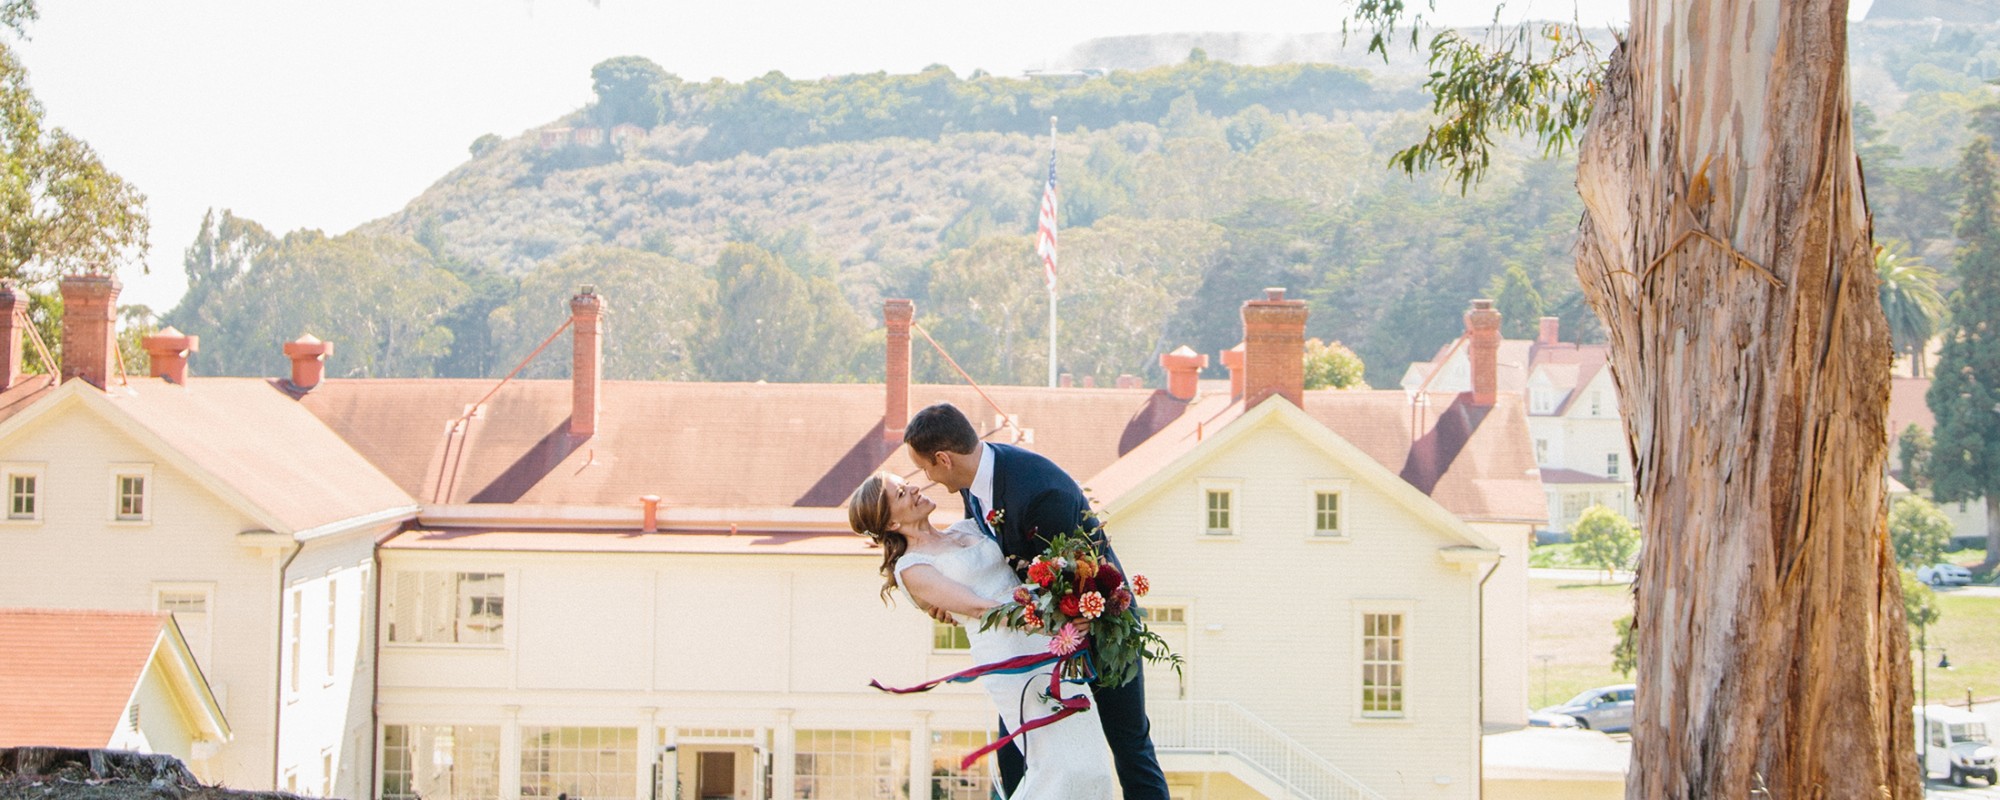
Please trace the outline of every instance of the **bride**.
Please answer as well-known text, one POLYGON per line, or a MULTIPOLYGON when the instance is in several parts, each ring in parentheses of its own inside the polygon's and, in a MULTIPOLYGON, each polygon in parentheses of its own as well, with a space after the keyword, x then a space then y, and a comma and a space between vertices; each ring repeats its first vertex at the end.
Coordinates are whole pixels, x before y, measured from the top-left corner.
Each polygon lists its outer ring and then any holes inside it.
MULTIPOLYGON (((998 544, 983 534, 973 520, 963 520, 940 532, 929 521, 936 503, 898 477, 879 473, 865 480, 850 498, 849 513, 852 529, 878 542, 884 551, 882 597, 886 603, 897 584, 922 606, 948 611, 964 626, 975 663, 990 664, 1014 657, 1048 652, 1050 637, 1002 627, 979 631, 979 620, 986 611, 1005 602, 1020 583, 1005 562, 998 544)), ((1082 713, 1022 734, 1015 742, 1025 756, 1027 770, 1012 796, 1016 800, 1066 799, 1107 800, 1116 796, 1110 751, 1095 713, 1082 713)), ((1008 731, 1019 731, 1024 718, 1031 720, 1051 714, 1057 707, 1046 696, 1053 665, 1018 674, 993 673, 979 677, 995 704, 1008 731)), ((1088 696, 1088 685, 1065 684, 1065 691, 1088 696)))

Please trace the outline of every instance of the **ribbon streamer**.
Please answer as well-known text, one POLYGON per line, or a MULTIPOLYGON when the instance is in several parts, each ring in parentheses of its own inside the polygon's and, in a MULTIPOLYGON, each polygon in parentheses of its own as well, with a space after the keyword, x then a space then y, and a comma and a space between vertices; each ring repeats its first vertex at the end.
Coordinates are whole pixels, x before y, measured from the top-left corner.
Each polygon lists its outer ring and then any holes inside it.
MULTIPOLYGON (((1062 696, 1063 675, 1071 660, 1087 652, 1081 649, 1068 657, 1047 653, 1029 654, 973 667, 910 687, 897 688, 885 686, 874 680, 868 685, 881 691, 898 694, 924 692, 943 684, 971 682, 984 675, 997 674, 1017 674, 1033 671, 1052 664, 1048 696, 1059 704, 1059 708, 1049 715, 1025 722, 1012 732, 968 754, 961 761, 960 770, 969 769, 976 761, 1010 743, 1023 734, 1059 721, 1074 714, 1089 710, 1091 706, 1090 698, 1079 695, 1066 698, 1062 696)), ((1067 680, 1073 684, 1086 682, 1089 678, 1067 680)), ((1090 668, 1090 660, 1084 655, 1086 668, 1090 668)))

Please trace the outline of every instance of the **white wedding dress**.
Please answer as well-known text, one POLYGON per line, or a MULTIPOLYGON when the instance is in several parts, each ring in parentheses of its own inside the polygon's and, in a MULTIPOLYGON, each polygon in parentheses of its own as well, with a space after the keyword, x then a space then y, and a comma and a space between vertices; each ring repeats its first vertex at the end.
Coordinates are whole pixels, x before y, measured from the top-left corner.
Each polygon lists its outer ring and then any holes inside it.
MULTIPOLYGON (((1116 797, 1115 774, 1109 749, 1094 708, 1025 733, 1014 740, 1025 756, 1026 771, 1011 800, 1109 800, 1116 797)), ((997 601, 1009 601, 1020 580, 1006 565, 999 545, 980 531, 975 521, 961 520, 945 532, 966 546, 940 553, 907 552, 898 561, 895 572, 900 585, 903 571, 919 564, 930 564, 946 577, 970 588, 975 594, 997 601)), ((1046 697, 1052 666, 1021 674, 988 674, 977 679, 989 693, 1009 731, 1018 730, 1024 719, 1032 720, 1052 714, 1057 706, 1046 697)), ((973 662, 984 665, 1022 655, 1048 652, 1049 637, 1004 627, 981 631, 979 619, 955 615, 967 632, 973 662)), ((1063 696, 1089 695, 1089 685, 1065 683, 1063 696)))

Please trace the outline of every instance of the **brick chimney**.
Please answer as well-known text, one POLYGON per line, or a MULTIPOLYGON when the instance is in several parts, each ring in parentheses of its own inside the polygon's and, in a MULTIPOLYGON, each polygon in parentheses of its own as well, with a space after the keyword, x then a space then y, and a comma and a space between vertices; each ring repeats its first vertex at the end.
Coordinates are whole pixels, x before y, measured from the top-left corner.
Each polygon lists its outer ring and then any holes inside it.
POLYGON ((1197 390, 1199 371, 1208 365, 1208 358, 1184 345, 1175 350, 1160 356, 1160 363, 1168 376, 1168 392, 1176 398, 1185 401, 1194 399, 1197 390))
POLYGON ((641 496, 642 510, 642 517, 641 530, 645 533, 658 533, 658 507, 661 499, 658 495, 647 494, 641 496))
POLYGON ((1538 335, 1536 343, 1540 348, 1560 343, 1559 332, 1560 318, 1551 316, 1540 317, 1538 335))
POLYGON ((907 299, 884 299, 883 316, 886 332, 886 398, 883 422, 883 437, 885 441, 900 442, 909 419, 909 399, 911 359, 911 327, 914 315, 914 301, 907 299))
POLYGON ((1497 399, 1497 352, 1501 339, 1501 314, 1493 308, 1493 301, 1489 299, 1474 299, 1464 316, 1465 330, 1469 340, 1468 348, 1472 389, 1472 404, 1479 406, 1492 406, 1497 399))
POLYGON ((73 275, 60 280, 60 291, 64 305, 61 376, 64 381, 80 378, 101 389, 106 387, 109 378, 118 375, 116 344, 116 301, 121 285, 113 275, 73 275))
POLYGON ((1220 362, 1228 369, 1230 376, 1230 389, 1232 402, 1242 399, 1244 391, 1244 344, 1240 341, 1237 345, 1220 353, 1220 362))
POLYGON ((175 384, 185 385, 187 378, 188 357, 198 351, 198 336, 185 335, 171 326, 156 333, 143 338, 142 343, 149 356, 150 374, 175 384))
POLYGON ((569 432, 574 438, 587 438, 595 434, 601 403, 600 395, 601 347, 600 323, 604 304, 591 285, 585 285, 571 300, 573 342, 572 403, 569 432))
POLYGON ((0 280, 0 348, 4 349, 0 354, 0 390, 10 388, 20 381, 25 359, 23 349, 23 332, 26 324, 27 296, 13 279, 0 280))
POLYGON ((319 339, 308 333, 298 339, 285 344, 282 349, 292 365, 290 382, 293 388, 302 391, 310 391, 324 379, 325 360, 333 351, 333 344, 319 339))
POLYGON ((1244 302, 1241 312, 1244 326, 1244 388, 1247 410, 1272 396, 1282 396, 1297 406, 1303 406, 1303 387, 1304 331, 1309 312, 1304 301, 1284 299, 1284 288, 1268 288, 1264 299, 1244 302))

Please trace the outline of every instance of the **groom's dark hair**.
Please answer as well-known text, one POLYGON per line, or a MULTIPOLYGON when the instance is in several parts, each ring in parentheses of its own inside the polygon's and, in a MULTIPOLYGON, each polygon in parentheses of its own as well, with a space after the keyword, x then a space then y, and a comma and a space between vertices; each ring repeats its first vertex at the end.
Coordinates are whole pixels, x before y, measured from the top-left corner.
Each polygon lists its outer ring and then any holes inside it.
POLYGON ((979 444, 979 437, 971 423, 959 409, 948 403, 937 403, 918 411, 907 424, 904 433, 904 441, 916 452, 929 456, 941 451, 970 455, 979 444))

